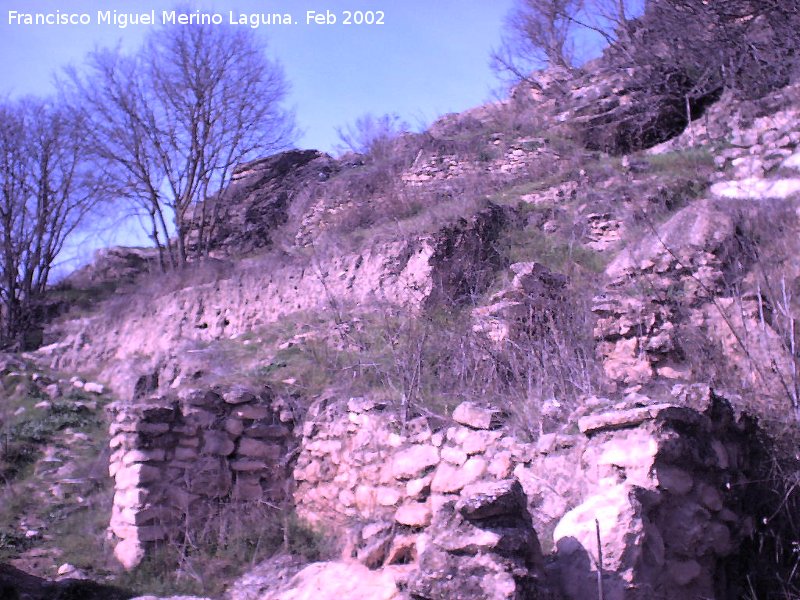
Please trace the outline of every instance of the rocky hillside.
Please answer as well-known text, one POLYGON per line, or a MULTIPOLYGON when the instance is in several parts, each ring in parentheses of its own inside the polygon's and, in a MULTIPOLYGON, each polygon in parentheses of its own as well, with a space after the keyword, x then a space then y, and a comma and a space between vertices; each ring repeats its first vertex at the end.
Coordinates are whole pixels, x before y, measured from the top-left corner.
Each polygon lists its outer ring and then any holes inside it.
POLYGON ((729 92, 705 97, 687 116, 598 62, 574 73, 546 70, 517 88, 508 100, 442 118, 425 133, 397 136, 390 153, 333 157, 314 151, 292 151, 240 166, 225 192, 205 202, 226 216, 210 240, 209 257, 177 272, 157 273, 154 255, 140 249, 111 248, 52 292, 62 315, 46 324, 44 346, 3 366, 7 413, 2 415, 4 494, 16 502, 36 498, 37 510, 20 504, 0 521, 1 583, 26 598, 52 597, 56 578, 86 577, 115 587, 115 594, 186 592, 230 600, 324 598, 502 599, 799 598, 797 441, 800 412, 796 319, 800 312, 800 83, 746 100, 729 92), (73 538, 78 527, 99 542, 78 552, 73 538))

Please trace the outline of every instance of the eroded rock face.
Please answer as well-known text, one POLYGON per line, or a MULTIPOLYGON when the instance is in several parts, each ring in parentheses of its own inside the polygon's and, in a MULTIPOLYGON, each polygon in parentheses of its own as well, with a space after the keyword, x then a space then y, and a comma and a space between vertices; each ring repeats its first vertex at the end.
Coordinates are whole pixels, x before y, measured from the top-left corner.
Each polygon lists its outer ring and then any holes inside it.
POLYGON ((607 284, 604 292, 594 298, 592 310, 597 316, 594 332, 597 354, 609 379, 623 386, 641 385, 657 379, 688 381, 732 371, 765 397, 776 394, 791 377, 791 361, 787 348, 764 315, 770 311, 769 301, 758 291, 762 275, 759 265, 751 265, 752 257, 739 249, 739 230, 747 216, 729 211, 721 201, 700 200, 681 210, 638 242, 625 249, 606 269, 607 284))
POLYGON ((191 343, 229 339, 266 326, 292 314, 329 308, 330 304, 403 307, 412 313, 436 302, 459 302, 482 290, 501 261, 494 246, 505 214, 496 206, 445 228, 435 235, 377 245, 358 253, 296 261, 286 260, 278 266, 266 256, 218 273, 212 272, 200 283, 173 283, 178 290, 153 290, 152 296, 134 295, 114 299, 93 316, 60 323, 49 335, 60 340, 39 350, 39 356, 54 368, 70 371, 92 362, 119 397, 130 397, 141 374, 155 374, 162 393, 168 389, 184 366, 191 367, 193 356, 183 351, 191 343))
MULTIPOLYGON (((217 197, 208 198, 203 209, 209 216, 217 214, 216 225, 213 230, 203 229, 202 234, 204 250, 227 255, 238 255, 269 247, 277 228, 289 219, 292 201, 301 189, 311 183, 325 180, 340 170, 339 162, 326 154, 313 150, 291 150, 241 165, 233 173, 230 185, 217 197)), ((198 243, 202 220, 198 218, 190 225, 189 246, 194 248, 198 243)))
MULTIPOLYGON (((554 121, 568 124, 581 138, 587 148, 621 154, 652 146, 670 139, 683 130, 688 122, 684 98, 678 89, 684 87, 688 90, 692 85, 688 78, 673 77, 669 86, 659 89, 654 83, 659 77, 649 67, 637 66, 622 70, 606 57, 589 62, 576 72, 555 67, 531 75, 527 84, 521 84, 515 92, 517 98, 531 97, 539 110, 553 115, 554 121)), ((708 99, 702 99, 698 105, 705 103, 708 99)))
POLYGON ((698 202, 682 210, 635 246, 624 251, 605 269, 609 282, 605 293, 595 298, 593 312, 598 316, 594 334, 598 341, 597 350, 609 379, 625 384, 645 383, 657 375, 672 379, 690 379, 691 368, 684 358, 698 349, 683 348, 679 335, 679 324, 688 320, 689 309, 713 302, 714 295, 722 291, 725 251, 733 241, 735 224, 730 215, 708 202, 698 202))
POLYGON ((496 245, 507 219, 505 211, 499 206, 490 204, 488 208, 479 212, 469 219, 461 219, 454 224, 444 228, 433 237, 433 253, 430 258, 432 287, 426 301, 427 306, 442 306, 447 303, 468 301, 476 295, 482 293, 488 285, 494 272, 500 268, 503 260, 496 245))
POLYGON ((471 485, 463 489, 458 500, 448 502, 441 507, 426 534, 425 549, 419 558, 417 574, 410 580, 409 590, 413 599, 442 600, 453 598, 513 599, 518 600, 537 598, 537 575, 541 573, 542 563, 541 550, 527 510, 525 495, 518 481, 512 479, 471 485))

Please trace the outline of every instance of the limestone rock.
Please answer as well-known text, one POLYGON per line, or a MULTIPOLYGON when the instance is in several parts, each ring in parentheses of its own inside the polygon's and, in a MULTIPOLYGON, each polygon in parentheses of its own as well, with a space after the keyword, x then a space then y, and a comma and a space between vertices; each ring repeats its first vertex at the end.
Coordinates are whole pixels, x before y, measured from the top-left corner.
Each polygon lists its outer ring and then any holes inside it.
POLYGON ((439 450, 431 445, 414 445, 400 452, 394 456, 392 464, 392 471, 395 477, 399 479, 411 479, 419 476, 439 462, 439 450))
POLYGON ((459 501, 446 503, 435 516, 428 534, 430 539, 419 559, 419 572, 411 578, 409 588, 413 597, 428 600, 444 600, 452 598, 499 599, 522 600, 536 596, 537 576, 541 566, 541 551, 525 505, 525 498, 519 482, 511 480, 465 489, 459 501))
POLYGON ((100 395, 104 393, 105 388, 102 384, 94 382, 86 382, 82 389, 86 392, 100 395))
POLYGON ((579 420, 578 425, 581 432, 587 435, 608 430, 620 429, 628 427, 635 427, 647 420, 652 420, 663 410, 671 406, 667 404, 655 404, 648 406, 583 417, 579 420))
POLYGON ((467 460, 462 466, 458 467, 452 465, 448 463, 441 463, 436 470, 431 485, 431 491, 439 493, 448 493, 457 492, 469 484, 474 482, 484 474, 487 466, 486 462, 483 458, 475 456, 467 460))
POLYGON ((431 523, 431 509, 429 505, 425 503, 420 503, 414 502, 404 504, 398 508, 395 514, 395 519, 398 523, 412 527, 425 527, 431 523))
POLYGON ((224 393, 222 397, 226 403, 235 405, 239 404, 248 403, 256 400, 256 393, 248 387, 237 385, 224 393))
POLYGON ((482 407, 470 402, 462 402, 453 410, 453 420, 459 423, 475 429, 492 429, 500 424, 500 415, 499 411, 493 409, 482 407))
POLYGON ((328 562, 311 564, 300 571, 288 582, 283 590, 267 591, 259 596, 259 600, 342 600, 346 598, 350 600, 399 600, 400 594, 397 586, 398 574, 389 569, 372 571, 357 562, 328 562))
POLYGON ((124 569, 129 570, 139 565, 145 556, 145 551, 143 546, 139 540, 135 538, 129 538, 123 540, 116 545, 114 549, 114 555, 124 569))

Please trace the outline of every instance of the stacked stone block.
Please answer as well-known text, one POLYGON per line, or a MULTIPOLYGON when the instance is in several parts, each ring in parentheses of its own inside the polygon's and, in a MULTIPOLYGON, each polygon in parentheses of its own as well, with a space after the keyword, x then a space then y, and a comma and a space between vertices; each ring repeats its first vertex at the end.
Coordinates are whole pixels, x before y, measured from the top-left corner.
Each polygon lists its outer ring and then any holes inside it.
POLYGON ((152 398, 137 404, 111 404, 112 423, 110 429, 110 473, 115 482, 115 493, 110 525, 110 530, 116 540, 115 555, 125 568, 132 568, 141 562, 149 548, 156 543, 179 539, 183 532, 202 524, 212 507, 221 502, 245 502, 266 499, 273 502, 284 500, 287 478, 285 461, 292 441, 293 414, 281 399, 273 398, 267 390, 257 393, 241 386, 225 390, 189 390, 176 397, 152 398))
MULTIPOLYGON (((385 403, 363 398, 320 406, 305 424, 299 457, 294 471, 296 508, 301 517, 339 530, 346 540, 344 554, 372 568, 419 561, 440 537, 436 525, 442 514, 467 501, 476 486, 521 484, 531 521, 545 552, 551 554, 547 572, 548 586, 570 600, 597 596, 597 527, 600 531, 606 599, 641 600, 648 598, 715 597, 715 587, 728 559, 737 553, 741 541, 751 533, 753 521, 740 501, 750 466, 745 459, 753 432, 736 422, 729 406, 705 388, 703 411, 684 406, 678 385, 674 394, 661 402, 635 393, 616 405, 602 398, 587 399, 576 434, 554 433, 541 436, 536 443, 526 443, 503 425, 500 411, 465 403, 456 408, 449 427, 420 416, 403 425, 385 403)), ((495 535, 468 536, 452 544, 466 544, 478 557, 493 554, 495 535)))

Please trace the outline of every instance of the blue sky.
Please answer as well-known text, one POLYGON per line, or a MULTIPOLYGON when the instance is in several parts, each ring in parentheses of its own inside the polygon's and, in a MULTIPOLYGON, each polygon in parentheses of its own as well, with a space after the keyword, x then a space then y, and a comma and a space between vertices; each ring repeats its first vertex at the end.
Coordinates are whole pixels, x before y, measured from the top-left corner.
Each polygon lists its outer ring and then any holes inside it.
MULTIPOLYGON (((202 0, 188 4, 203 11, 221 13, 227 22, 229 10, 235 13, 288 12, 300 23, 292 26, 265 26, 257 31, 268 39, 270 54, 281 62, 292 87, 287 103, 295 108, 302 134, 296 145, 330 151, 336 142, 336 127, 350 123, 363 113, 395 113, 413 126, 430 122, 442 114, 472 107, 491 99, 498 84, 488 66, 489 51, 499 40, 503 18, 513 4, 513 0, 202 0), (305 25, 307 10, 335 13, 341 22, 343 10, 384 11, 384 26, 305 25)), ((0 95, 48 94, 52 89, 52 75, 68 62, 78 63, 96 46, 112 46, 120 42, 124 48, 136 48, 150 26, 129 26, 125 29, 96 23, 96 11, 143 12, 173 9, 174 0, 0 0, 0 55, 3 59, 0 95), (29 13, 86 13, 92 16, 92 25, 32 26, 8 24, 11 10, 29 13)))
MULTIPOLYGON (((69 63, 80 65, 87 53, 97 47, 121 45, 126 50, 136 49, 152 26, 131 25, 124 29, 98 22, 97 11, 155 12, 159 23, 162 11, 175 9, 176 4, 211 13, 220 13, 227 23, 230 13, 289 13, 298 24, 259 27, 258 34, 266 37, 270 55, 282 63, 291 88, 286 104, 295 109, 301 134, 295 145, 332 152, 338 141, 336 129, 352 123, 363 114, 395 114, 418 130, 445 113, 459 112, 497 98, 501 85, 489 68, 489 53, 500 41, 504 18, 514 5, 514 0, 182 0, 0 0, 0 57, 3 63, 0 80, 0 98, 30 94, 46 95, 54 91, 53 76, 69 63), (92 23, 86 25, 24 25, 10 23, 10 12, 34 13, 86 14, 92 23), (342 25, 345 10, 383 12, 385 25, 342 25), (306 11, 331 12, 339 19, 336 25, 306 25, 306 11)), ((64 252, 65 263, 73 266, 89 259, 94 248, 111 245, 150 245, 140 228, 128 219, 123 227, 116 226, 124 215, 95 221, 64 252)))
MULTIPOLYGON (((298 25, 261 27, 256 31, 267 38, 269 53, 281 62, 292 88, 286 103, 295 109, 301 134, 296 146, 332 151, 337 143, 336 128, 353 122, 359 115, 395 113, 414 127, 428 124, 443 114, 464 110, 493 99, 498 83, 488 66, 490 49, 498 43, 504 17, 514 0, 192 0, 181 5, 223 15, 227 23, 229 10, 235 13, 290 12, 298 25), (308 10, 336 13, 340 22, 344 11, 384 11, 384 26, 305 25, 308 10)), ((54 92, 53 75, 68 63, 79 64, 93 48, 121 44, 124 49, 136 49, 152 26, 129 26, 125 29, 97 23, 97 11, 140 12, 156 11, 159 22, 161 11, 174 9, 178 0, 0 0, 0 56, 3 64, 0 81, 0 97, 16 97, 28 94, 45 95, 54 92), (85 13, 91 16, 91 25, 10 25, 9 10, 24 13, 85 13)), ((135 221, 113 216, 91 222, 68 245, 61 257, 60 275, 91 258, 94 248, 112 245, 150 245, 135 221)))

